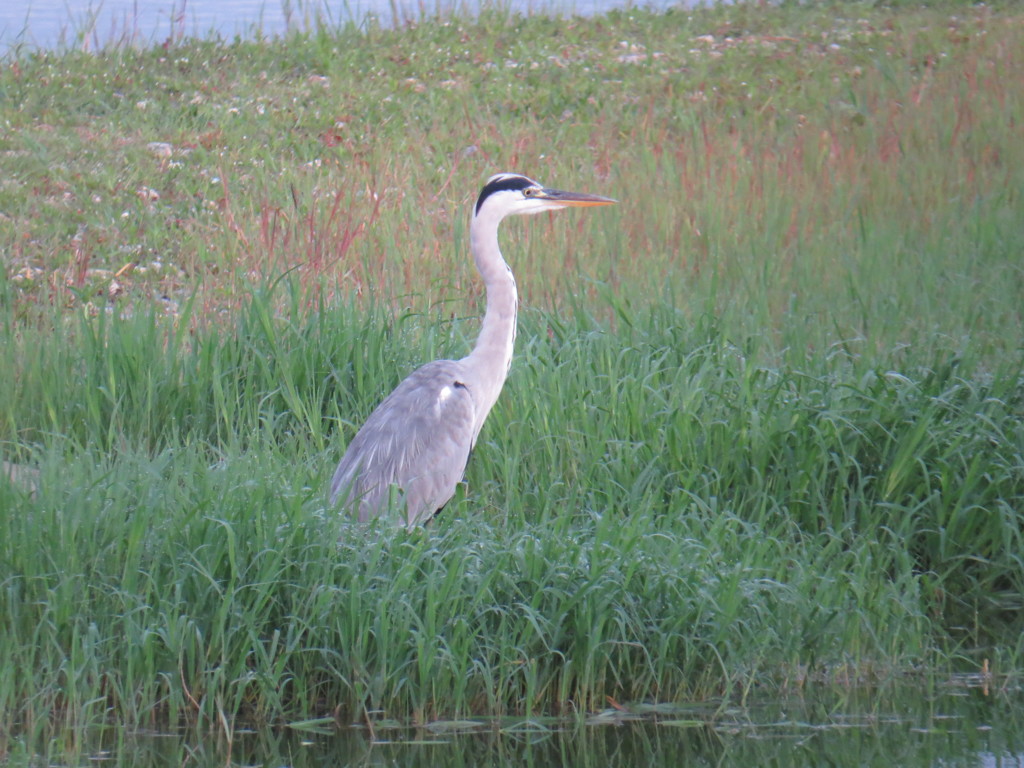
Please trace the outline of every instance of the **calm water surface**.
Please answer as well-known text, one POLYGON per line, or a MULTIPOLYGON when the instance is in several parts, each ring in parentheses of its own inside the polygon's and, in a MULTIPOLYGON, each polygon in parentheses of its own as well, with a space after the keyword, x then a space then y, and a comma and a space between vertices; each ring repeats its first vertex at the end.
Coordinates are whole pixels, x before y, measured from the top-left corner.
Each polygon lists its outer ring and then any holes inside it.
MULTIPOLYGON (((278 35, 292 27, 307 29, 316 18, 337 24, 350 20, 360 21, 371 15, 388 24, 418 16, 422 9, 428 13, 457 7, 472 12, 479 9, 482 0, 191 0, 27 0, 0 0, 0 56, 19 46, 32 49, 88 46, 93 48, 111 42, 132 42, 139 45, 153 44, 182 36, 235 38, 236 34, 248 38, 258 32, 265 35, 278 35)), ((502 5, 523 12, 541 12, 593 14, 631 5, 641 5, 661 8, 680 3, 663 0, 502 0, 502 5)))
POLYGON ((230 748, 209 731, 201 735, 129 733, 115 729, 94 736, 90 751, 76 756, 27 754, 12 757, 37 764, 162 766, 173 765, 296 766, 423 766, 427 768, 497 767, 572 768, 711 766, 717 767, 876 766, 1003 768, 1024 768, 1024 695, 1018 691, 996 693, 954 685, 930 693, 919 689, 881 692, 837 690, 747 708, 665 705, 632 715, 614 712, 600 713, 583 723, 538 719, 481 720, 439 724, 419 729, 398 727, 379 720, 372 734, 364 725, 322 735, 284 730, 243 731, 236 734, 230 748))

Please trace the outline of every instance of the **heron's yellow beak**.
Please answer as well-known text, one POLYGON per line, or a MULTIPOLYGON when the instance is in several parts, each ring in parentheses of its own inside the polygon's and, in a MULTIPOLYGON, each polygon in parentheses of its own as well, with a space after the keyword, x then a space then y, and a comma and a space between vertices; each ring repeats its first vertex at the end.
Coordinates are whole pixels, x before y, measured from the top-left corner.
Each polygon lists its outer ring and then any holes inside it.
POLYGON ((610 198, 584 193, 579 193, 547 188, 544 188, 537 197, 547 200, 562 206, 585 207, 615 204, 619 201, 610 198))

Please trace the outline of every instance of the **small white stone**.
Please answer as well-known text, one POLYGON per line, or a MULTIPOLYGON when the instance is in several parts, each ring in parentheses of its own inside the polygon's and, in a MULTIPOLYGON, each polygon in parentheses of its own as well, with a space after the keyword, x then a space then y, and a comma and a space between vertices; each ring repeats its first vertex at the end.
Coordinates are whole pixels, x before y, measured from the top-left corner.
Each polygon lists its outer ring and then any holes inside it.
POLYGON ((154 156, 160 158, 168 158, 172 156, 173 152, 173 147, 170 143, 160 142, 151 142, 147 144, 147 150, 154 156))

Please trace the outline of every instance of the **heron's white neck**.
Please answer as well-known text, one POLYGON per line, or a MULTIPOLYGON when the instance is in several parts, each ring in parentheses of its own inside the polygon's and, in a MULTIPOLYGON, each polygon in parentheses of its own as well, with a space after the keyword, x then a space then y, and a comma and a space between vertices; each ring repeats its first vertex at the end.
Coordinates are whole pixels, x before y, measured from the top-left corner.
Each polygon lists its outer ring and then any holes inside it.
POLYGON ((488 215, 473 216, 470 228, 470 243, 476 266, 484 282, 486 291, 486 308, 480 332, 473 350, 465 360, 468 366, 476 375, 475 386, 479 394, 478 402, 481 406, 474 432, 474 439, 489 411, 498 398, 511 365, 516 329, 518 296, 515 280, 498 247, 497 230, 501 217, 488 215))

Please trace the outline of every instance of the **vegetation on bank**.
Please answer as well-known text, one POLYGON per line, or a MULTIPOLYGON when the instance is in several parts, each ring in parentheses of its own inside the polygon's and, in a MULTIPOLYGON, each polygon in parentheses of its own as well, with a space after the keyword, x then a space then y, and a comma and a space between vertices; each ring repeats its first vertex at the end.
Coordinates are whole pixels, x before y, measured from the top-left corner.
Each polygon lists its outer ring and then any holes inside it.
POLYGON ((0 357, 0 441, 19 477, 0 486, 0 754, 13 734, 34 742, 68 726, 196 722, 229 729, 237 716, 276 724, 573 711, 842 683, 981 669, 994 689, 1018 677, 1022 659, 1024 400, 1022 312, 1024 17, 1015 7, 839 5, 618 12, 591 19, 524 18, 500 12, 386 28, 319 26, 279 41, 170 40, 162 46, 16 54, 0 66, 0 357), (421 361, 467 350, 482 300, 465 242, 468 208, 484 178, 515 169, 552 185, 618 197, 616 209, 508 222, 501 240, 525 297, 516 361, 468 470, 466 490, 428 528, 410 533, 346 523, 326 508, 326 483, 344 444, 383 394, 421 361))

